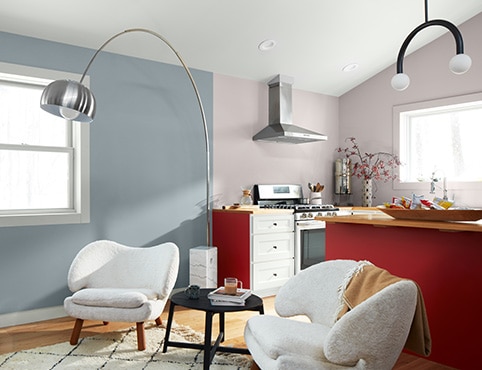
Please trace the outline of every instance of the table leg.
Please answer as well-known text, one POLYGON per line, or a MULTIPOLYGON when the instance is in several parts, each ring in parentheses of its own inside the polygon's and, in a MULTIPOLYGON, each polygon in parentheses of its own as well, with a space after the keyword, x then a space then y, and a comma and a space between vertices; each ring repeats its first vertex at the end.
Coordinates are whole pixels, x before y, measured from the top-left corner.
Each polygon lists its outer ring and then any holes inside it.
POLYGON ((225 312, 220 312, 219 315, 219 331, 222 336, 221 338, 221 342, 224 342, 225 338, 225 312))
POLYGON ((168 319, 164 341, 163 349, 162 351, 164 354, 167 350, 169 340, 170 332, 172 324, 174 312, 174 309, 175 305, 171 300, 170 305, 168 319))
POLYGON ((211 348, 212 330, 213 312, 206 311, 205 320, 205 336, 204 349, 203 368, 204 370, 208 370, 210 366, 211 360, 211 348))

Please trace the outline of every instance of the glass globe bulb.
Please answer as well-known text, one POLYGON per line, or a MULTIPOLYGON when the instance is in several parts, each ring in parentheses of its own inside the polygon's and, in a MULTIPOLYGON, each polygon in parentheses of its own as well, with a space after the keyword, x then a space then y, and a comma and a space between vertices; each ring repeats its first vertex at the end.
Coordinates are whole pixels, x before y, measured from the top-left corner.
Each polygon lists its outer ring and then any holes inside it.
POLYGON ((456 74, 462 74, 466 72, 470 69, 472 62, 471 58, 468 55, 464 54, 458 54, 451 58, 451 59, 449 63, 449 67, 452 72, 456 74))
POLYGON ((397 73, 397 74, 393 76, 391 81, 391 85, 394 89, 398 91, 402 91, 406 89, 409 85, 410 84, 410 80, 409 76, 403 73, 397 73))
POLYGON ((62 117, 68 120, 74 120, 79 116, 79 112, 70 108, 65 107, 61 107, 60 106, 59 111, 62 117))

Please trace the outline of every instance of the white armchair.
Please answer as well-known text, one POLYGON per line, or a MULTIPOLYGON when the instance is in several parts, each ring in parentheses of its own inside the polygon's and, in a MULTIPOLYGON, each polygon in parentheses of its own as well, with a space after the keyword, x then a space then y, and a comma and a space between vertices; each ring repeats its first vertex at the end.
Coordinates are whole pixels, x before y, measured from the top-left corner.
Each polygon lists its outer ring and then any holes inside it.
POLYGON ((71 337, 70 344, 77 344, 84 320, 96 320, 103 321, 105 325, 109 322, 136 322, 138 346, 139 351, 145 349, 144 321, 155 320, 158 326, 162 323, 160 317, 177 279, 179 264, 179 254, 178 247, 173 243, 166 243, 156 246, 144 248, 137 248, 125 246, 112 241, 103 240, 91 243, 84 247, 73 260, 68 275, 68 287, 74 294, 64 300, 64 308, 69 315, 77 319, 71 337))
POLYGON ((396 362, 403 348, 410 330, 417 302, 418 291, 415 282, 408 280, 402 280, 388 286, 353 308, 336 321, 340 306, 339 288, 345 286, 347 277, 357 266, 357 262, 349 260, 335 260, 320 263, 302 271, 290 279, 280 290, 275 299, 275 310, 282 317, 266 315, 255 316, 249 319, 246 325, 244 335, 247 346, 256 364, 263 370, 282 369, 369 369, 378 370, 391 369, 396 362), (306 315, 310 322, 285 318, 296 315, 306 315))

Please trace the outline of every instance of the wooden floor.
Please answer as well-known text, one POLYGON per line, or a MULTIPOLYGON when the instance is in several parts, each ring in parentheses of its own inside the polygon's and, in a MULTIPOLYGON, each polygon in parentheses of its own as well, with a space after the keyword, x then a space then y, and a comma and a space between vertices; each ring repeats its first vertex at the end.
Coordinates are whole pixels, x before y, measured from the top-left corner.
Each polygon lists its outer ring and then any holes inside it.
MULTIPOLYGON (((67 317, 63 318, 16 326, 4 328, 0 328, 0 354, 5 353, 63 342, 69 341, 74 322, 74 318, 67 317)), ((258 313, 248 311, 226 314, 226 340, 223 345, 232 345, 240 347, 246 347, 244 342, 243 333, 246 320, 258 313)), ((394 369, 401 370, 412 369, 429 370, 452 369, 403 352, 394 369)), ((204 332, 204 312, 176 308, 174 319, 178 324, 186 325, 200 332, 204 332)), ((111 323, 105 326, 100 322, 85 321, 80 337, 95 335, 102 332, 114 330, 132 326, 132 323, 111 323)), ((266 314, 274 314, 274 297, 263 298, 266 314)), ((217 333, 218 323, 216 314, 213 329, 213 334, 217 333)), ((167 309, 161 316, 163 324, 167 323, 167 309)))

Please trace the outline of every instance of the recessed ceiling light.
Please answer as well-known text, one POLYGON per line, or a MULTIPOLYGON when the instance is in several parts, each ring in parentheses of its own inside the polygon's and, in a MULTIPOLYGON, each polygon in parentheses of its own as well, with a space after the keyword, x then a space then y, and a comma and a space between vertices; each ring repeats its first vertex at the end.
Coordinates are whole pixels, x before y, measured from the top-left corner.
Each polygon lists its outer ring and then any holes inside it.
POLYGON ((356 63, 352 63, 345 65, 342 69, 342 71, 347 72, 351 72, 357 69, 360 66, 356 63))
POLYGON ((263 41, 258 45, 258 49, 261 51, 268 51, 272 49, 276 46, 277 42, 275 40, 271 39, 268 39, 263 41))

